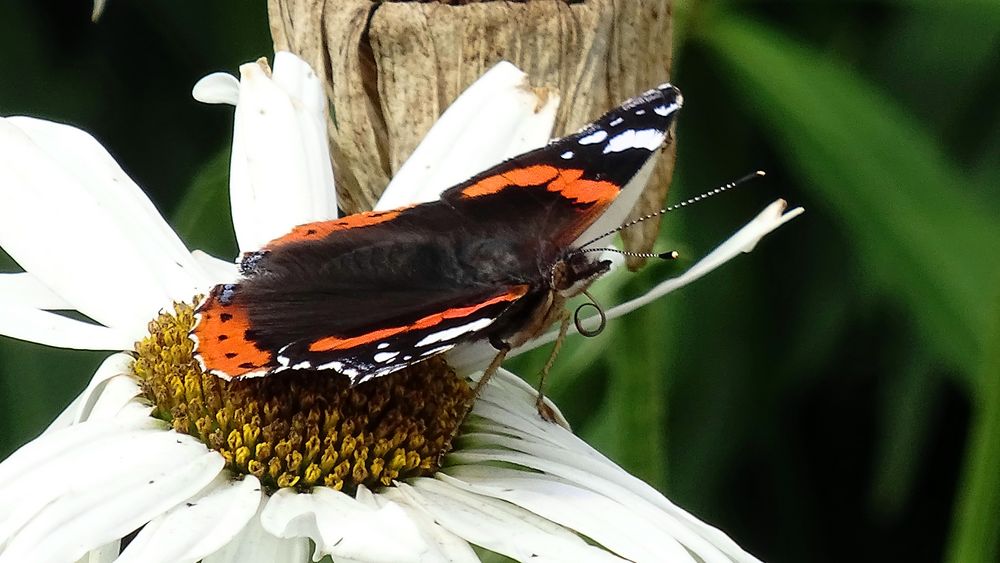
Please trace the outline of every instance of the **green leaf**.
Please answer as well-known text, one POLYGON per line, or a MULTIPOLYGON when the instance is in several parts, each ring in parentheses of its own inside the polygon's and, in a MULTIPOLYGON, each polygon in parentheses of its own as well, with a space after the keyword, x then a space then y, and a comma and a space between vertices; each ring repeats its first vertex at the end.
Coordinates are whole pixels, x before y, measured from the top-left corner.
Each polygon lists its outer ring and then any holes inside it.
POLYGON ((610 381, 601 416, 592 422, 600 425, 592 428, 597 447, 614 459, 631 473, 662 491, 667 489, 667 406, 666 402, 668 379, 663 350, 669 326, 662 309, 663 303, 657 303, 631 313, 626 321, 619 321, 614 332, 614 353, 608 354, 606 359, 614 376, 610 381))
POLYGON ((977 395, 969 445, 965 460, 964 474, 959 484, 957 505, 952 522, 952 529, 947 561, 954 563, 992 563, 1000 559, 1000 521, 997 517, 1000 512, 1000 427, 1000 307, 993 307, 991 311, 996 322, 991 333, 989 351, 980 369, 981 392, 977 395))
POLYGON ((930 348, 970 373, 984 347, 987 312, 980 304, 989 295, 1000 271, 1000 234, 995 226, 996 211, 973 199, 963 187, 969 181, 920 122, 900 108, 876 86, 834 58, 795 41, 768 26, 728 15, 705 25, 699 36, 719 58, 733 82, 736 98, 761 120, 761 127, 773 137, 777 148, 848 232, 864 269, 864 278, 908 306, 930 348))
POLYGON ((881 82, 892 86, 892 94, 909 108, 927 119, 932 130, 938 133, 939 143, 943 137, 949 146, 963 145, 979 137, 968 133, 977 131, 984 124, 983 105, 980 99, 983 91, 993 92, 990 85, 1000 33, 1000 19, 992 25, 984 21, 982 10, 943 10, 938 6, 919 6, 892 20, 876 51, 877 64, 873 65, 881 82), (947 84, 946 88, 928 88, 928 76, 937 84, 947 84))
POLYGON ((0 396, 3 406, 0 410, 0 426, 4 431, 0 438, 0 460, 37 435, 84 389, 101 361, 107 356, 107 352, 99 352, 57 349, 31 343, 19 341, 0 336, 0 396))
POLYGON ((208 161, 194 179, 177 208, 172 222, 176 231, 190 248, 203 250, 215 256, 233 257, 237 253, 229 202, 228 181, 230 152, 227 147, 208 161))
POLYGON ((883 374, 886 389, 882 397, 882 406, 879 410, 881 421, 881 431, 876 443, 875 474, 872 487, 871 500, 874 509, 884 520, 897 519, 909 500, 936 421, 935 402, 942 390, 942 380, 935 376, 933 365, 921 352, 917 351, 897 364, 903 368, 896 372, 883 374))

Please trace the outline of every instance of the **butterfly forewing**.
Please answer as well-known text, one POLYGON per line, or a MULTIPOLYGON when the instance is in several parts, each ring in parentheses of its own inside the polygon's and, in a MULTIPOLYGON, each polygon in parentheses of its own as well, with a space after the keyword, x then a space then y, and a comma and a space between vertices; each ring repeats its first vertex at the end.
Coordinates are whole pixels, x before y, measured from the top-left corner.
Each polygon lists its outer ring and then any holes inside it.
POLYGON ((617 199, 622 190, 664 143, 681 102, 679 92, 668 84, 630 100, 574 134, 500 164, 444 192, 440 200, 390 211, 364 213, 337 220, 303 225, 242 259, 240 283, 215 287, 196 311, 196 356, 206 369, 225 377, 250 377, 292 370, 330 370, 345 375, 355 384, 392 372, 474 340, 504 338, 518 331, 533 309, 546 303, 554 263, 567 255, 571 245, 617 199))

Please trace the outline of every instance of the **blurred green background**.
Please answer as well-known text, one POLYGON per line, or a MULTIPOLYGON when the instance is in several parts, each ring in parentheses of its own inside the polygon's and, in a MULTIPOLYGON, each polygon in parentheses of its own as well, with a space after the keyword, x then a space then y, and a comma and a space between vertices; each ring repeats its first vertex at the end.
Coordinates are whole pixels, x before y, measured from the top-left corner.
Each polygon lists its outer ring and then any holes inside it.
MULTIPOLYGON (((750 170, 766 169, 766 180, 666 219, 660 249, 678 248, 688 262, 652 265, 637 275, 615 278, 600 289, 606 305, 633 296, 689 264, 777 196, 807 208, 807 213, 716 274, 612 325, 597 339, 571 338, 551 375, 551 393, 580 433, 604 452, 766 561, 997 561, 1000 508, 1000 81, 1000 2, 885 1, 881 2, 733 2, 677 1, 674 82, 684 90, 686 103, 679 127, 678 166, 671 201, 689 197, 750 170)), ((193 246, 232 256, 225 193, 231 112, 192 101, 189 89, 200 76, 271 53, 263 1, 111 1, 103 20, 91 25, 86 2, 6 0, 0 7, 0 115, 29 114, 69 123, 95 133, 193 246)), ((34 436, 83 388, 103 354, 57 351, 0 338, 0 458, 34 436)), ((510 362, 522 374, 535 373, 544 362, 545 351, 510 362)))

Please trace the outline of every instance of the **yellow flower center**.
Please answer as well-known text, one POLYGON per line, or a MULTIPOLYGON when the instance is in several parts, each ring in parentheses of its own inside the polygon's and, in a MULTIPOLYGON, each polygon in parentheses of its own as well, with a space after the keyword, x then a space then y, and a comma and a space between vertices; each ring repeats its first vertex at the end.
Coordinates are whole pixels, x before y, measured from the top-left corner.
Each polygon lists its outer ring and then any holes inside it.
POLYGON ((372 488, 391 485, 393 480, 435 473, 473 396, 470 387, 441 360, 429 360, 351 388, 347 377, 328 371, 290 371, 262 378, 228 381, 202 372, 192 354, 193 342, 187 337, 193 323, 193 310, 190 304, 176 304, 173 312, 163 312, 149 326, 149 335, 137 344, 133 370, 147 399, 154 405, 153 416, 171 423, 175 430, 195 437, 222 455, 232 473, 256 475, 267 488, 295 487, 303 490, 317 484, 351 492, 360 484, 372 488))

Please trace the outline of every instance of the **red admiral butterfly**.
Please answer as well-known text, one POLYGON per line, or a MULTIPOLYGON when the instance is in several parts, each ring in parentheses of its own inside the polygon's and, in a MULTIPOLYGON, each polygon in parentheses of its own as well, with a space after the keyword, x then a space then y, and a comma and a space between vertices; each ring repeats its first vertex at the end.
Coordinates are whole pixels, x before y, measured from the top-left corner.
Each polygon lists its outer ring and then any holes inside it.
POLYGON ((510 159, 443 192, 439 200, 387 211, 368 212, 333 220, 302 225, 241 259, 239 283, 215 286, 196 310, 195 354, 205 370, 227 379, 275 374, 287 370, 332 370, 348 377, 353 385, 390 373, 468 343, 487 340, 502 352, 532 339, 564 315, 563 301, 577 294, 610 267, 610 261, 593 259, 575 244, 594 236, 595 222, 614 203, 632 205, 648 175, 655 155, 665 141, 683 100, 678 90, 667 83, 622 104, 576 133, 554 141, 544 147, 510 159))

